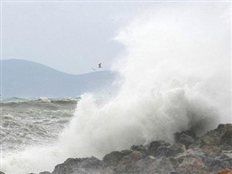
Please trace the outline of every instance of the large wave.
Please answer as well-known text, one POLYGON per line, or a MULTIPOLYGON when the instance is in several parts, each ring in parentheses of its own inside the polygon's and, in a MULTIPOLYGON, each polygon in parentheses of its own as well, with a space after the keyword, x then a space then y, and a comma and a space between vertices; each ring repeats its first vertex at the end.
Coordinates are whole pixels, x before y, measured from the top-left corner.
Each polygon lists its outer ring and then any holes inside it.
POLYGON ((162 139, 172 142, 174 133, 181 130, 192 129, 200 134, 222 122, 232 122, 231 113, 231 82, 230 41, 231 20, 229 3, 172 3, 168 4, 160 4, 138 16, 125 27, 120 30, 116 40, 124 45, 126 49, 112 68, 119 73, 121 77, 116 95, 106 101, 96 99, 93 94, 84 94, 77 106, 75 114, 68 127, 62 132, 56 145, 49 147, 31 147, 22 152, 4 158, 3 170, 8 173, 33 172, 53 169, 54 165, 63 161, 68 157, 74 157, 95 156, 101 158, 104 154, 114 150, 127 148, 134 144, 145 144, 153 140, 162 139))

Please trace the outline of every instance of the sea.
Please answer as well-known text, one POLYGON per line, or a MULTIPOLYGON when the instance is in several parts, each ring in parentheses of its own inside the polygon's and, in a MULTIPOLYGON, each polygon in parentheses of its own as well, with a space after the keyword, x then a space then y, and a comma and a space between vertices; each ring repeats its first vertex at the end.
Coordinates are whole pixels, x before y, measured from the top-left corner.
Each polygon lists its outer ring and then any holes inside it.
POLYGON ((59 134, 68 123, 74 112, 79 98, 58 98, 54 99, 50 98, 33 98, 29 99, 21 98, 9 98, 7 99, 3 99, 0 104, 1 115, 0 130, 1 128, 0 136, 0 140, 1 150, 6 154, 10 152, 16 151, 20 151, 24 149, 28 146, 39 145, 46 145, 54 142, 59 134))

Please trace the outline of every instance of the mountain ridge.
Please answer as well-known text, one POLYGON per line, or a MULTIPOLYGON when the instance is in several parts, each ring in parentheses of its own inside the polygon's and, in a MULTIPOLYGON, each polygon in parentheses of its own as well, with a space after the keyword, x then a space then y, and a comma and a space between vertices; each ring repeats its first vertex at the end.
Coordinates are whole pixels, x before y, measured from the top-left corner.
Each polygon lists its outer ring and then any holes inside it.
POLYGON ((83 93, 88 92, 92 92, 106 89, 110 89, 112 83, 115 77, 115 73, 110 71, 99 71, 88 73, 76 75, 63 72, 57 70, 48 66, 42 64, 20 59, 6 59, 1 61, 1 73, 2 81, 1 79, 2 94, 3 98, 10 97, 75 97, 79 96, 83 93))

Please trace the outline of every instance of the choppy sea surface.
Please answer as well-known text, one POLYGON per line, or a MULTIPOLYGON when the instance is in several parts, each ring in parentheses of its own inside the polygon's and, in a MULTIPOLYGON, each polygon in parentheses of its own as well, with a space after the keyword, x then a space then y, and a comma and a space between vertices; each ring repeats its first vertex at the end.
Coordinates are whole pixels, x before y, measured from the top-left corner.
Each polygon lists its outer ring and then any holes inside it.
POLYGON ((0 118, 1 119, 0 124, 0 143, 1 147, 4 152, 9 152, 21 150, 28 146, 41 144, 41 145, 53 143, 57 138, 57 137, 62 130, 68 123, 73 114, 77 104, 78 98, 48 99, 50 98, 28 99, 12 98, 10 99, 5 99, 1 101, 0 106, 1 115, 0 118))

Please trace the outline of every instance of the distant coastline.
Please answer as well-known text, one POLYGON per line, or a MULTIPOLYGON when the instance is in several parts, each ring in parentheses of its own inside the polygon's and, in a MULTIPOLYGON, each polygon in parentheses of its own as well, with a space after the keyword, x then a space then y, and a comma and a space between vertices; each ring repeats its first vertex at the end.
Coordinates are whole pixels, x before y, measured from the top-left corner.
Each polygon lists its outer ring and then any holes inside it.
POLYGON ((14 97, 23 98, 37 98, 43 96, 54 98, 77 97, 86 92, 93 92, 103 90, 110 90, 111 85, 115 78, 115 73, 110 71, 98 71, 92 72, 85 74, 76 75, 64 73, 44 65, 30 61, 14 59, 7 59, 1 60, 2 65, 0 69, 2 73, 2 95, 1 93, 2 98, 10 98, 14 97))

